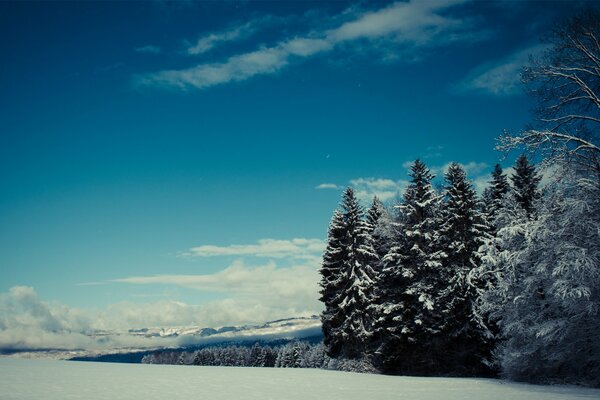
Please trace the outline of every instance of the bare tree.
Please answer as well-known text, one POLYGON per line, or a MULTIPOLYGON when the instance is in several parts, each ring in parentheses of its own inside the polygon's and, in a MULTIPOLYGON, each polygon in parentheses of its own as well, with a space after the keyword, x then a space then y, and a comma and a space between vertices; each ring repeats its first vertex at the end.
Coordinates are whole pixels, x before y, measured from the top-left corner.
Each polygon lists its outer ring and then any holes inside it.
POLYGON ((519 147, 524 147, 530 151, 541 152, 547 162, 565 161, 595 175, 600 179, 600 11, 588 9, 566 21, 551 32, 546 40, 549 45, 543 56, 530 60, 530 65, 524 69, 522 77, 529 93, 537 99, 537 124, 518 135, 505 134, 500 137, 497 148, 503 152, 519 147))

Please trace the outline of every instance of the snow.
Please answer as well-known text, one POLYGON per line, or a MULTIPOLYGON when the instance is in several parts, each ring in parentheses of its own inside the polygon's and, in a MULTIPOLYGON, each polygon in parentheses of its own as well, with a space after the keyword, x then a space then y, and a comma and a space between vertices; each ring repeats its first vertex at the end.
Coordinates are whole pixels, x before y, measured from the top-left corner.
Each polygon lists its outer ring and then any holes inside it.
POLYGON ((350 373, 312 369, 295 369, 207 367, 100 363, 0 358, 0 396, 3 400, 24 399, 84 399, 88 400, 107 399, 199 399, 208 398, 212 400, 227 399, 330 399, 359 400, 394 399, 405 400, 470 400, 555 400, 600 399, 600 389, 591 389, 567 386, 541 386, 512 383, 489 379, 399 377, 350 373))

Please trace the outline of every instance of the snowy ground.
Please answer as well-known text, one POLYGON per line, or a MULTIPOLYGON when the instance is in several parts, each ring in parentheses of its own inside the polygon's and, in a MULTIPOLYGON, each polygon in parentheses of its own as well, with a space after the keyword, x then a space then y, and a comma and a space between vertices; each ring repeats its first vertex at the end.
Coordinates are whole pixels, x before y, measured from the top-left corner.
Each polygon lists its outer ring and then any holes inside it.
POLYGON ((571 387, 555 387, 508 383, 485 379, 435 378, 394 377, 307 369, 286 369, 178 366, 100 363, 0 358, 0 398, 4 400, 15 399, 84 399, 88 400, 107 399, 229 399, 275 399, 279 400, 312 399, 375 400, 379 399, 420 400, 553 400, 600 399, 600 390, 571 387))

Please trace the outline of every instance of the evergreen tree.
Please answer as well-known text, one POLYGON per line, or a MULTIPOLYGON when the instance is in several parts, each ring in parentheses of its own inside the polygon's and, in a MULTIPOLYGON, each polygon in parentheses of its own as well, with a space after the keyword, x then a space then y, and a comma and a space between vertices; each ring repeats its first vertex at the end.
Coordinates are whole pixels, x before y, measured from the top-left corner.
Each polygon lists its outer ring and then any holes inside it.
MULTIPOLYGON (((452 163, 445 175, 446 186, 445 191, 446 200, 442 208, 440 224, 440 246, 444 251, 443 265, 438 274, 433 277, 437 279, 434 289, 439 294, 434 302, 438 311, 440 336, 431 341, 439 347, 432 356, 439 356, 441 369, 447 368, 446 372, 473 375, 485 370, 482 360, 486 360, 491 352, 491 344, 484 331, 478 323, 473 310, 477 294, 475 286, 478 282, 469 280, 470 272, 481 264, 477 251, 487 235, 487 228, 485 218, 479 210, 477 196, 460 164, 452 163)), ((501 170, 496 175, 496 179, 501 182, 501 170)), ((502 198, 501 194, 495 196, 498 200, 502 198)))
POLYGON ((264 366, 260 364, 264 361, 261 359, 262 353, 262 348, 258 342, 253 345, 253 346, 250 352, 249 357, 248 365, 251 366, 255 367, 264 366))
POLYGON ((364 213, 355 196, 352 188, 347 188, 343 195, 341 210, 335 212, 330 226, 328 243, 321 270, 321 299, 325 304, 325 310, 322 315, 324 339, 328 354, 333 357, 359 358, 365 355, 371 336, 372 317, 370 311, 370 305, 373 301, 375 272, 372 265, 377 256, 373 247, 369 224, 364 219, 364 213))
POLYGON ((541 178, 538 176, 534 165, 530 163, 525 155, 521 155, 516 161, 514 174, 510 177, 513 185, 513 194, 517 202, 523 209, 528 217, 532 217, 534 213, 534 202, 539 198, 538 187, 541 178))
POLYGON ((434 190, 431 183, 433 177, 426 165, 417 159, 411 167, 411 182, 404 195, 403 203, 400 207, 397 235, 395 242, 384 259, 384 266, 378 281, 378 308, 376 328, 378 343, 377 353, 379 366, 386 372, 398 372, 411 373, 429 370, 428 339, 432 333, 437 333, 434 320, 433 283, 440 266, 440 254, 436 247, 438 236, 436 215, 439 209, 439 197, 434 190))
POLYGON ((483 196, 484 204, 484 210, 487 221, 493 232, 496 218, 504 204, 506 196, 510 189, 507 177, 504 173, 500 165, 496 164, 492 173, 492 178, 489 182, 489 186, 485 189, 483 196))
POLYGON ((501 167, 500 164, 496 164, 492 173, 492 179, 490 185, 492 190, 491 195, 492 200, 499 203, 498 206, 501 206, 504 197, 508 192, 510 188, 508 180, 501 167))
POLYGON ((378 273, 382 266, 382 261, 381 261, 388 251, 388 245, 389 241, 387 239, 385 230, 388 216, 385 207, 381 201, 375 196, 369 209, 367 212, 366 221, 368 225, 368 231, 371 236, 374 250, 377 255, 377 261, 376 259, 373 266, 378 273))
POLYGON ((339 307, 339 296, 344 287, 343 272, 344 274, 345 261, 348 257, 346 233, 343 214, 340 210, 335 210, 329 226, 328 240, 328 244, 323 257, 323 262, 320 270, 321 276, 320 287, 321 285, 320 295, 321 293, 320 301, 324 303, 325 308, 321 315, 323 336, 328 355, 334 357, 339 355, 343 344, 339 330, 345 318, 342 311, 339 307))

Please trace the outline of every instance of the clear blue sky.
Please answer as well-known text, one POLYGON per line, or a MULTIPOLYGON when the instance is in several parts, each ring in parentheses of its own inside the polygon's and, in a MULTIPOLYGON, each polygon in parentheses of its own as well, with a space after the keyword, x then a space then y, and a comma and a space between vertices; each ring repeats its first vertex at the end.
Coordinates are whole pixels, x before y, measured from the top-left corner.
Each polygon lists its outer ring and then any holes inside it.
MULTIPOLYGON (((41 2, 1 2, 0 12, 0 293, 16 286, 31 286, 41 299, 79 308, 104 310, 121 301, 141 308, 170 301, 202 307, 230 300, 262 310, 248 320, 314 310, 316 306, 297 303, 315 287, 289 288, 299 296, 277 309, 278 296, 254 297, 256 290, 265 291, 260 279, 311 279, 321 248, 292 238, 324 240, 331 213, 339 202, 340 188, 353 182, 366 199, 375 192, 389 198, 405 184, 406 162, 421 157, 437 171, 450 161, 462 162, 480 185, 500 156, 494 150, 494 139, 505 129, 519 131, 530 119, 531 103, 518 86, 518 72, 529 54, 541 51, 539 37, 556 20, 582 6, 574 2, 537 2, 439 0, 409 3, 373 2, 41 2), (239 277, 244 274, 256 278, 250 289, 239 277)), ((203 324, 243 320, 234 315, 227 319, 194 321, 203 324)))

